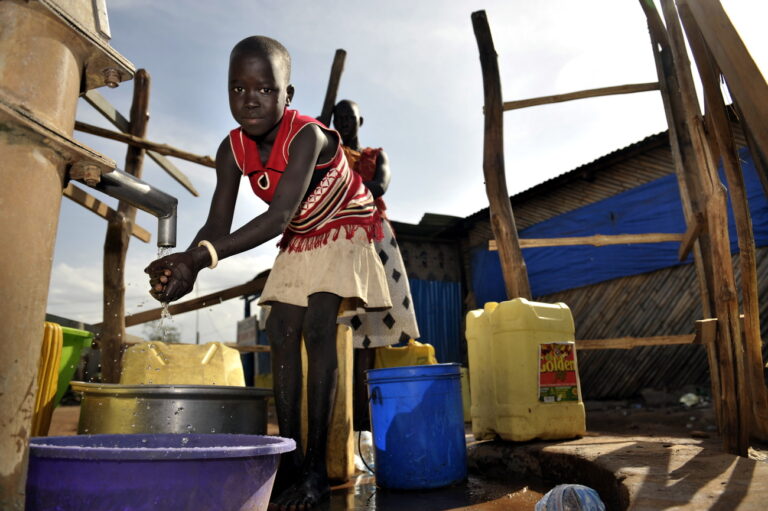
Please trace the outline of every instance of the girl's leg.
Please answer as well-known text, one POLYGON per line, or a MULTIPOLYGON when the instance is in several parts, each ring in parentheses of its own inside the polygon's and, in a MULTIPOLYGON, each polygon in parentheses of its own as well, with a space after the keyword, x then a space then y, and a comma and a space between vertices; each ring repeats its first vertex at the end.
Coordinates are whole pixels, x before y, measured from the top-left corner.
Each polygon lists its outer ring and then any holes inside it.
POLYGON ((301 331, 305 316, 306 308, 282 303, 276 303, 272 306, 266 325, 266 329, 271 349, 271 354, 274 396, 280 435, 296 440, 297 450, 282 456, 279 473, 275 485, 275 490, 279 491, 286 486, 292 484, 298 478, 303 460, 303 450, 301 446, 300 432, 302 371, 300 353, 301 331))
POLYGON ((341 297, 330 293, 315 293, 309 297, 309 304, 303 321, 303 334, 308 356, 307 394, 308 408, 308 422, 307 445, 301 476, 298 482, 286 490, 273 501, 273 505, 281 509, 301 510, 311 508, 329 493, 330 489, 327 476, 326 459, 329 425, 335 396, 338 366, 336 351, 336 320, 341 297))
POLYGON ((309 296, 309 305, 304 321, 304 336, 308 357, 308 433, 305 466, 318 473, 326 474, 326 462, 327 440, 337 383, 338 365, 336 345, 337 316, 342 297, 329 293, 317 293, 309 296))

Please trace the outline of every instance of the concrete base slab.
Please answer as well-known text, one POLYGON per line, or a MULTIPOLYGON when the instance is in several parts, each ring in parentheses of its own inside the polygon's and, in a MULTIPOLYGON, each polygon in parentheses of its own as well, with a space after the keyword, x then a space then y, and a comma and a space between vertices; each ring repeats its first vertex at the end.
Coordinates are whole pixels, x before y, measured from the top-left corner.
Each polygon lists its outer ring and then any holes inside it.
POLYGON ((746 510, 763 511, 768 508, 768 463, 722 453, 718 440, 655 436, 593 435, 569 441, 515 443, 496 441, 474 443, 469 448, 470 470, 494 477, 504 477, 504 473, 546 478, 557 483, 577 483, 592 487, 598 491, 610 510, 746 510))

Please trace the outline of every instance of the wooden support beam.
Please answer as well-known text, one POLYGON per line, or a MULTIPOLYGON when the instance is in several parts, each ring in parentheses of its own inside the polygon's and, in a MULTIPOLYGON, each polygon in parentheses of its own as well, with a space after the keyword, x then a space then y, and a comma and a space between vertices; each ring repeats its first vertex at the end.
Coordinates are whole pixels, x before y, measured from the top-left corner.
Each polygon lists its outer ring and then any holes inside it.
POLYGON ((149 141, 134 135, 120 133, 78 121, 75 124, 75 129, 79 131, 125 143, 131 146, 154 151, 159 154, 171 156, 212 168, 215 168, 215 161, 209 156, 203 156, 183 151, 165 144, 161 144, 149 141))
POLYGON ((720 87, 720 73, 701 33, 687 6, 681 5, 680 17, 685 27, 690 47, 699 70, 707 109, 706 121, 709 133, 714 133, 713 152, 721 158, 727 181, 738 239, 741 273, 741 289, 744 323, 742 327, 742 349, 737 351, 737 356, 742 357, 747 377, 753 417, 752 434, 763 440, 768 440, 768 394, 763 375, 762 342, 760 322, 760 311, 755 243, 746 189, 736 144, 720 87))
POLYGON ((520 247, 505 177, 503 143, 503 113, 501 95, 501 86, 496 52, 485 11, 472 12, 471 18, 479 52, 483 79, 484 97, 484 143, 483 166, 486 189, 490 205, 490 218, 494 237, 498 243, 500 261, 508 298, 512 299, 518 297, 530 298, 531 294, 527 271, 520 247))
POLYGON ((332 65, 328 84, 320 116, 316 119, 328 126, 330 126, 333 110, 336 103, 336 99, 346 56, 346 51, 342 49, 337 49, 335 53, 332 65))
MULTIPOLYGON (((683 240, 684 235, 675 233, 648 233, 646 234, 631 234, 605 235, 599 234, 590 236, 580 237, 548 238, 535 238, 519 239, 520 248, 531 248, 584 245, 603 246, 625 244, 636 244, 670 242, 679 242, 683 240)), ((496 240, 489 240, 489 250, 497 250, 496 240)))
POLYGON ((716 0, 679 0, 680 7, 687 10, 696 24, 717 66, 723 73, 731 95, 739 106, 763 155, 768 155, 768 85, 720 3, 716 0))
MULTIPOLYGON (((675 121, 682 115, 683 108, 678 80, 675 70, 666 30, 652 0, 639 0, 646 15, 650 34, 652 50, 659 80, 661 96, 668 124, 670 148, 673 159, 686 224, 691 226, 696 211, 702 211, 704 207, 698 196, 696 183, 688 169, 693 163, 691 162, 690 137, 684 124, 675 121)), ((701 300, 702 313, 703 317, 712 317, 714 307, 712 298, 713 286, 710 275, 704 270, 710 257, 708 236, 703 236, 694 243, 693 252, 698 286, 701 300)))
MULTIPOLYGON (((110 220, 117 215, 117 211, 113 209, 93 196, 71 183, 63 190, 63 195, 76 203, 93 212, 106 220, 110 220)), ((151 240, 151 232, 132 222, 131 227, 131 235, 146 243, 151 240)))
POLYGON ((694 334, 686 335, 655 336, 651 337, 627 337, 604 339, 575 340, 577 350, 616 349, 630 349, 642 346, 660 346, 669 345, 692 344, 697 343, 697 336, 694 334))
MULTIPOLYGON (((104 244, 103 271, 103 324, 101 330, 100 343, 102 355, 102 379, 107 383, 118 383, 122 372, 122 344, 126 336, 124 320, 125 316, 125 282, 124 278, 126 258, 130 239, 129 233, 131 224, 135 221, 136 208, 124 201, 119 201, 116 215, 108 223, 104 244)), ((134 77, 133 84, 133 96, 130 114, 129 133, 137 137, 143 137, 146 132, 149 116, 150 77, 146 69, 138 69, 134 77)), ((125 172, 141 179, 144 157, 144 150, 130 145, 126 151, 125 172)))
MULTIPOLYGON (((681 27, 673 0, 661 0, 666 23, 667 39, 656 42, 663 53, 668 53, 663 79, 670 80, 674 77, 677 82, 677 90, 670 90, 672 117, 685 163, 684 170, 691 187, 692 197, 704 203, 708 230, 699 239, 710 242, 701 250, 708 256, 704 262, 704 269, 712 286, 712 299, 719 327, 716 344, 719 380, 712 383, 720 386, 720 414, 723 445, 727 452, 744 456, 747 452, 751 414, 747 405, 749 398, 744 378, 746 373, 741 354, 741 332, 738 319, 738 304, 730 250, 725 192, 717 173, 717 164, 710 150, 706 131, 703 124, 681 27)), ((648 18, 660 18, 652 1, 640 0, 648 18)))
POLYGON ((591 89, 561 94, 545 96, 521 100, 509 101, 503 103, 503 110, 506 111, 546 104, 551 104, 581 99, 606 96, 659 90, 659 82, 651 82, 649 83, 631 84, 591 89))
MULTIPOLYGON (((267 276, 264 275, 246 283, 200 297, 169 305, 168 310, 170 314, 175 315, 180 314, 215 305, 227 300, 249 294, 260 293, 263 289, 267 276)), ((126 316, 125 321, 126 327, 132 326, 160 319, 163 309, 157 308, 126 316)), ((101 329, 103 323, 98 323, 92 326, 97 329, 101 329)))
POLYGON ((704 214, 700 212, 696 212, 691 222, 688 226, 688 228, 682 239, 678 253, 678 260, 683 261, 687 258, 694 245, 698 240, 705 227, 706 220, 704 214))
MULTIPOLYGON (((87 92, 83 97, 88 103, 123 133, 129 132, 129 121, 118 111, 96 90, 92 89, 87 92)), ((188 177, 169 160, 162 155, 149 149, 146 154, 183 187, 189 191, 194 196, 199 196, 199 194, 192 184, 188 177)))
POLYGON ((717 318, 706 318, 708 319, 698 320, 695 323, 696 335, 697 339, 696 343, 704 345, 709 349, 713 347, 716 340, 717 332, 717 318))

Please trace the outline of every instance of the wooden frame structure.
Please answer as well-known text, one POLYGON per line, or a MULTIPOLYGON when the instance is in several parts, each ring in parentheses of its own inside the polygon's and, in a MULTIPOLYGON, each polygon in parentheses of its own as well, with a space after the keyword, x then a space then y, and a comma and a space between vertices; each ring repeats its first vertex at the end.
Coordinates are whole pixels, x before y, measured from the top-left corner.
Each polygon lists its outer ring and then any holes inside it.
MULTIPOLYGON (((135 224, 136 209, 123 201, 119 201, 117 209, 112 209, 82 189, 70 183, 63 191, 64 195, 107 220, 108 226, 104 246, 103 273, 103 314, 104 322, 100 324, 99 342, 102 354, 102 376, 105 382, 118 382, 120 373, 122 345, 125 338, 125 294, 124 271, 127 251, 131 235, 149 243, 151 237, 148 231, 135 224)), ((164 170, 194 196, 199 195, 189 179, 163 155, 169 155, 211 167, 214 163, 210 157, 195 155, 164 144, 159 144, 144 140, 148 118, 150 78, 146 70, 141 69, 136 72, 134 79, 134 91, 129 121, 95 90, 88 91, 83 98, 123 133, 118 133, 79 122, 75 126, 76 130, 128 143, 125 166, 125 171, 137 177, 141 177, 145 151, 164 170)))
MULTIPOLYGON (((725 450, 746 457, 750 437, 768 438, 768 393, 763 379, 754 240, 741 170, 718 79, 723 76, 738 110, 744 113, 740 120, 756 162, 763 165, 768 151, 768 87, 717 0, 660 0, 664 20, 652 0, 639 0, 647 19, 659 82, 629 85, 501 103, 497 57, 484 10, 471 14, 481 61, 485 95, 485 140, 483 165, 490 205, 491 222, 509 298, 530 295, 521 247, 586 244, 599 245, 680 241, 680 260, 693 251, 705 320, 697 322, 695 335, 589 340, 576 341, 579 349, 626 349, 638 346, 702 343, 707 350, 715 411, 725 450), (502 111, 518 108, 611 94, 656 90, 660 90, 669 126, 669 135, 687 226, 686 233, 602 236, 540 240, 520 240, 517 236, 504 174, 502 111), (717 162, 723 160, 741 249, 741 292, 744 314, 740 316, 737 288, 728 242, 726 191, 717 174, 717 162), (684 41, 687 36, 704 88, 706 115, 701 116, 684 41)), ((768 184, 768 176, 762 175, 763 182, 768 184)), ((767 166, 758 167, 763 175, 767 166)))

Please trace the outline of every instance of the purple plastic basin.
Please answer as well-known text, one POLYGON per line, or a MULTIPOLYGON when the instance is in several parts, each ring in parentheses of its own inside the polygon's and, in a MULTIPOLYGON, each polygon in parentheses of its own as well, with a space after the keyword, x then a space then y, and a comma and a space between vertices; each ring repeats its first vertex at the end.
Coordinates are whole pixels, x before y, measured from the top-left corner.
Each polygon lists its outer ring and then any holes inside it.
POLYGON ((280 454, 296 449, 294 440, 271 436, 220 434, 121 434, 117 435, 89 435, 31 438, 26 494, 26 511, 144 511, 171 510, 200 511, 261 511, 267 509, 280 454))

